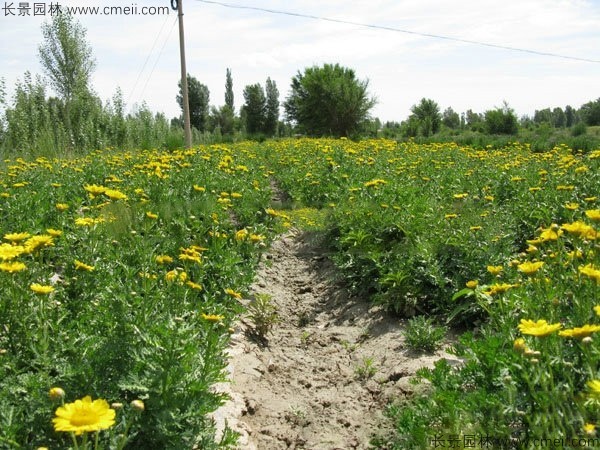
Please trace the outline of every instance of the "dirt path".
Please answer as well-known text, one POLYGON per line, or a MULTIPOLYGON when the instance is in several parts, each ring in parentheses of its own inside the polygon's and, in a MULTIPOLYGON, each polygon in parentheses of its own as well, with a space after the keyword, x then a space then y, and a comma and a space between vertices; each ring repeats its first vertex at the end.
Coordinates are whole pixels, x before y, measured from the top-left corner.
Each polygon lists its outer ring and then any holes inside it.
POLYGON ((403 324, 397 319, 391 318, 378 308, 356 299, 350 299, 341 287, 332 281, 334 271, 331 263, 322 253, 316 240, 307 234, 292 230, 275 241, 262 263, 252 289, 254 293, 270 294, 278 309, 280 321, 268 337, 268 345, 260 345, 247 337, 249 320, 242 320, 232 338, 229 367, 231 383, 219 386, 232 397, 214 416, 219 428, 225 423, 240 433, 239 448, 246 450, 309 449, 367 449, 370 437, 381 424, 381 412, 390 398, 405 395, 415 389, 408 381, 418 368, 428 366, 441 357, 453 358, 443 352, 427 356, 411 354, 403 344, 403 324))

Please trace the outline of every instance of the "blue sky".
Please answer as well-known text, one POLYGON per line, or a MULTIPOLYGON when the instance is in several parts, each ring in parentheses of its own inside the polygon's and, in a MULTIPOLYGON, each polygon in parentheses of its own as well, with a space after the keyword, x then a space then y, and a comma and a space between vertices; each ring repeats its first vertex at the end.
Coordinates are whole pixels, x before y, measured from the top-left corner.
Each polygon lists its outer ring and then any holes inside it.
MULTIPOLYGON (((244 85, 265 81, 268 76, 277 82, 282 102, 287 94, 292 76, 305 67, 325 63, 339 63, 355 70, 359 78, 369 80, 369 91, 379 101, 372 114, 384 120, 404 120, 410 113, 410 108, 424 97, 435 99, 442 110, 451 105, 458 113, 470 109, 479 112, 499 106, 505 101, 520 115, 533 113, 536 109, 568 105, 575 107, 600 97, 600 63, 583 62, 436 39, 415 35, 243 9, 233 9, 194 0, 183 0, 188 72, 210 88, 211 104, 223 105, 226 67, 232 69, 236 107, 243 103, 244 85)), ((230 3, 261 8, 267 8, 370 24, 571 56, 600 61, 600 0, 456 0, 358 0, 289 0, 285 2, 266 0, 224 0, 230 3)), ((175 98, 180 74, 178 36, 175 12, 168 15, 81 15, 76 17, 85 28, 97 62, 92 84, 102 100, 110 98, 119 85, 130 108, 145 101, 152 110, 164 112, 170 117, 180 114, 175 98)), ((9 17, 0 9, 1 73, 9 90, 26 70, 42 74, 36 49, 42 40, 40 25, 50 17, 9 17)), ((60 5, 68 6, 169 6, 169 0, 128 2, 59 0, 60 5)), ((0 1, 0 8, 10 3, 0 1)))

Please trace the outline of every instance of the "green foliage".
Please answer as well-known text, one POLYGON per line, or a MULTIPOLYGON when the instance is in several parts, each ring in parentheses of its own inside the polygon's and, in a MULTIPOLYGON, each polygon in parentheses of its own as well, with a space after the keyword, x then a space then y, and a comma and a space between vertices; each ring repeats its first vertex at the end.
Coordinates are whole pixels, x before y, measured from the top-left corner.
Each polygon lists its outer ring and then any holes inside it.
POLYGON ((404 335, 406 343, 411 350, 432 353, 436 351, 440 347, 445 335, 444 327, 436 326, 433 319, 423 316, 416 316, 416 317, 409 319, 406 328, 404 335))
POLYGON ((276 83, 269 78, 266 79, 266 95, 263 132, 269 136, 274 136, 277 134, 277 130, 279 119, 279 92, 277 88, 276 83))
POLYGON ((589 126, 600 125, 600 98, 594 101, 591 101, 583 105, 582 106, 579 111, 582 120, 589 126))
POLYGON ((252 323, 253 329, 253 333, 258 339, 265 340, 267 336, 271 331, 279 319, 277 308, 272 299, 272 295, 261 293, 256 293, 247 308, 248 312, 248 317, 252 323))
POLYGON ((235 110, 234 105, 234 101, 233 84, 231 71, 228 67, 226 70, 225 97, 225 104, 233 114, 234 110, 235 110))
MULTIPOLYGON (((203 132, 207 129, 209 118, 209 107, 210 95, 208 87, 200 82, 194 77, 188 74, 187 75, 190 122, 198 131, 203 132)), ((182 110, 183 112, 183 94, 180 80, 178 83, 179 92, 176 98, 177 102, 182 110)))
POLYGON ((325 64, 321 67, 315 66, 307 68, 292 78, 291 91, 284 104, 287 119, 295 123, 299 131, 314 136, 351 136, 357 132, 362 122, 368 118, 369 112, 376 102, 367 93, 368 82, 357 80, 354 70, 337 65, 325 64))
POLYGON ((580 122, 578 123, 572 127, 571 132, 572 137, 576 137, 584 135, 587 133, 587 127, 585 123, 584 122, 580 122))
POLYGON ((503 107, 492 110, 485 111, 485 123, 486 129, 489 134, 503 134, 516 135, 518 132, 518 120, 512 109, 505 103, 503 107))
POLYGON ((409 134, 413 136, 419 135, 427 137, 433 135, 439 131, 442 121, 442 117, 437 103, 430 99, 423 98, 418 105, 414 105, 411 109, 412 114, 409 118, 409 122, 412 118, 415 124, 414 127, 411 131, 411 133, 416 131, 416 134, 409 134))
POLYGON ((86 41, 86 30, 69 14, 57 14, 52 17, 52 22, 42 24, 42 33, 44 41, 39 47, 39 56, 41 64, 52 88, 57 92, 68 108, 72 100, 81 95, 89 93, 90 89, 90 78, 95 66, 92 50, 86 41))
POLYGON ((243 107, 245 120, 246 130, 250 135, 264 132, 265 128, 265 117, 266 99, 263 87, 259 83, 246 86, 243 93, 245 101, 243 107))

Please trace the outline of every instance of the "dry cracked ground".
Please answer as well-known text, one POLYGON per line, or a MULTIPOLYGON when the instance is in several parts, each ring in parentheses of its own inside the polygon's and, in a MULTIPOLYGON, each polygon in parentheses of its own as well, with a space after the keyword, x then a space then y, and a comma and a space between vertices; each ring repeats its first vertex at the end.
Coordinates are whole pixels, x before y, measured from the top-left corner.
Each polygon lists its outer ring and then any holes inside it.
POLYGON ((231 399, 213 415, 219 430, 226 424, 240 434, 239 448, 265 450, 290 449, 368 449, 373 433, 382 432, 384 407, 392 399, 410 394, 415 388, 409 381, 419 367, 431 367, 437 359, 453 357, 442 351, 432 355, 419 355, 408 350, 404 344, 402 321, 391 317, 379 308, 359 299, 349 297, 340 284, 335 282, 335 270, 316 239, 308 233, 292 230, 275 241, 263 260, 252 288, 253 293, 270 294, 280 319, 268 336, 268 343, 258 342, 250 337, 251 321, 241 318, 232 337, 229 368, 230 382, 221 384, 218 389, 227 393, 231 399))

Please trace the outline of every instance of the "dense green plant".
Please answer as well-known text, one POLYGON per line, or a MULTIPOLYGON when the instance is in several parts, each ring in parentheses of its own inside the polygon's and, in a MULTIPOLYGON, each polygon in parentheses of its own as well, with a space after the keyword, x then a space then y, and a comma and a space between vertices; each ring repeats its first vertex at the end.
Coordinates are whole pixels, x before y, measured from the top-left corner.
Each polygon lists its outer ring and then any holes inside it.
POLYGON ((404 333, 405 341, 410 350, 432 353, 436 351, 440 347, 445 336, 445 331, 443 327, 436 325, 433 318, 422 316, 416 316, 416 317, 409 319, 404 333))
POLYGON ((361 123, 368 118, 369 112, 376 102, 367 94, 368 82, 357 79, 354 70, 343 67, 338 64, 325 64, 321 67, 317 66, 306 68, 303 73, 299 72, 292 78, 291 91, 284 104, 287 119, 295 124, 301 132, 316 136, 351 136, 358 131, 361 123))

